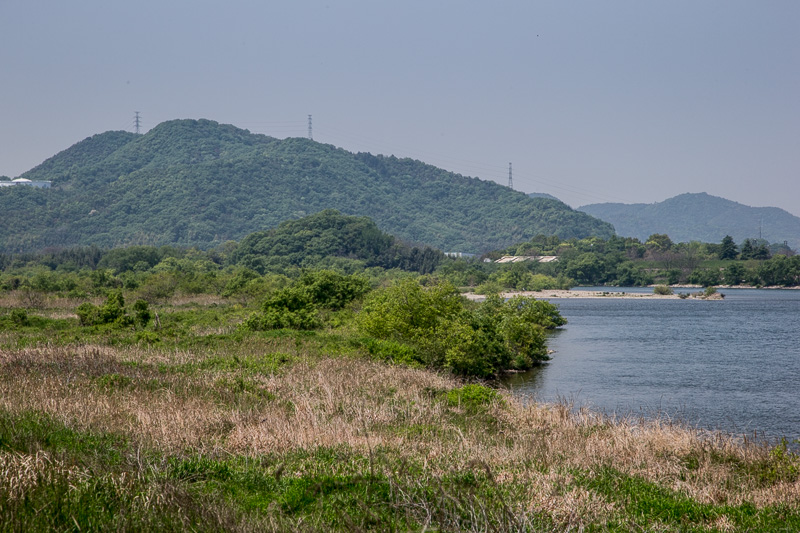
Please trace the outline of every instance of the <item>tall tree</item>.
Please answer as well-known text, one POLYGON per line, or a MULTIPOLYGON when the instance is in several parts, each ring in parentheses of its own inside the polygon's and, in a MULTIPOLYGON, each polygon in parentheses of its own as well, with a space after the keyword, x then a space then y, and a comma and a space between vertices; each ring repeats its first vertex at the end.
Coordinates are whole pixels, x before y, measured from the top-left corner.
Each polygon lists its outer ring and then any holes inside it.
POLYGON ((736 259, 738 252, 737 247, 733 239, 730 235, 726 235, 722 240, 718 255, 720 259, 724 260, 729 259, 736 259))
POLYGON ((660 251, 669 251, 673 245, 673 243, 669 236, 665 234, 653 234, 648 237, 645 246, 649 249, 654 249, 660 251))
POLYGON ((744 260, 752 259, 754 254, 754 247, 751 239, 745 239, 742 246, 741 251, 741 259, 744 260))

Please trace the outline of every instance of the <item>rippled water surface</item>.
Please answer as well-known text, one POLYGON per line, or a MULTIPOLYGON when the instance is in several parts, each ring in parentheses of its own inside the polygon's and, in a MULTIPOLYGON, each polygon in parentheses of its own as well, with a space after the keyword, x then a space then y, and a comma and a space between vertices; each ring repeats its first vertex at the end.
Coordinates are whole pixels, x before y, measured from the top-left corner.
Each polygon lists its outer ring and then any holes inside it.
MULTIPOLYGON (((723 301, 619 299, 553 299, 570 323, 551 337, 548 344, 555 351, 552 361, 528 373, 514 376, 508 383, 516 390, 545 401, 567 398, 577 406, 587 405, 608 413, 657 415, 675 418, 696 426, 775 439, 781 437, 800 438, 800 290, 768 290, 726 289, 723 301)), ((618 289, 634 293, 643 289, 618 289)))

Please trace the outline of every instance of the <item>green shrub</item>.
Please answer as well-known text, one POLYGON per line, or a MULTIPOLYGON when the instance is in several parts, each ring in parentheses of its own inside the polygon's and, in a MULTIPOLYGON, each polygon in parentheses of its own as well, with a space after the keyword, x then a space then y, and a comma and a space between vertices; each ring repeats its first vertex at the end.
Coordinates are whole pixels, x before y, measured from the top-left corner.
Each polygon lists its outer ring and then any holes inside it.
POLYGON ((673 295, 674 293, 673 289, 667 285, 656 285, 654 288, 654 294, 659 295, 673 295))
POLYGON ((371 355, 381 360, 389 362, 415 366, 420 365, 422 361, 419 356, 413 348, 405 344, 390 340, 383 340, 370 337, 363 337, 355 341, 356 346, 364 348, 371 355))
POLYGON ((720 271, 716 269, 696 269, 689 275, 688 280, 689 283, 702 285, 704 287, 708 287, 719 284, 721 280, 720 271))
POLYGON ((124 306, 125 304, 122 292, 118 290, 115 290, 110 292, 104 305, 99 308, 98 315, 99 323, 111 323, 120 319, 125 314, 124 306))
POLYGON ((507 289, 499 281, 493 280, 487 280, 477 286, 474 291, 477 294, 483 295, 490 294, 498 293, 503 291, 507 289))
MULTIPOLYGON (((706 287, 702 293, 704 297, 709 297, 718 293, 717 289, 714 287, 706 287)), ((720 296, 725 297, 720 292, 720 296)))
POLYGON ((75 311, 82 326, 89 326, 107 324, 112 324, 122 327, 139 326, 144 329, 152 317, 147 302, 141 299, 136 301, 133 306, 134 316, 129 316, 125 307, 125 302, 121 291, 115 290, 110 292, 105 303, 99 307, 87 302, 78 306, 75 311))
POLYGON ((139 299, 134 303, 133 308, 135 315, 135 321, 140 327, 144 328, 148 324, 152 317, 148 304, 145 300, 139 299))
POLYGON ((233 277, 230 278, 226 284, 222 292, 222 296, 229 297, 239 294, 250 281, 258 279, 260 277, 258 273, 250 269, 242 267, 237 270, 233 277))
POLYGON ((83 326, 87 326, 94 325, 99 323, 99 308, 89 302, 85 302, 77 307, 75 311, 79 319, 80 324, 83 326))
POLYGON ((174 295, 177 289, 178 281, 174 274, 170 272, 159 272, 151 275, 144 282, 139 285, 137 292, 138 297, 147 301, 152 304, 165 301, 174 295))
POLYGON ((448 405, 461 408, 473 412, 484 410, 493 404, 502 401, 501 395, 495 390, 485 386, 477 384, 468 384, 468 385, 448 391, 446 397, 448 405))
POLYGON ((12 323, 19 327, 24 327, 30 325, 30 320, 27 313, 24 309, 13 309, 10 313, 10 318, 12 323))
POLYGON ((340 309, 352 301, 365 295, 370 289, 369 281, 365 278, 357 275, 344 275, 328 270, 316 270, 305 272, 298 281, 296 286, 306 293, 309 300, 319 307, 331 309, 340 309))
POLYGON ((263 331, 275 329, 286 329, 309 330, 316 329, 322 326, 318 311, 312 308, 304 308, 292 310, 285 308, 269 308, 260 313, 256 313, 247 318, 243 324, 244 328, 253 331, 263 331))
POLYGON ((566 322, 553 304, 517 296, 506 302, 496 295, 489 296, 484 303, 474 306, 469 304, 450 283, 434 283, 424 288, 417 280, 405 279, 388 288, 374 292, 367 297, 362 310, 356 317, 357 327, 363 334, 386 341, 391 341, 410 347, 422 363, 433 368, 446 368, 457 374, 488 377, 507 369, 523 369, 548 358, 545 343, 545 330, 560 326, 566 322))
POLYGON ((319 328, 323 325, 318 309, 338 310, 370 290, 369 282, 361 276, 348 276, 331 271, 319 270, 305 272, 296 283, 290 286, 277 291, 264 302, 261 312, 253 315, 247 319, 243 325, 246 329, 259 331, 284 328, 305 330, 319 328))

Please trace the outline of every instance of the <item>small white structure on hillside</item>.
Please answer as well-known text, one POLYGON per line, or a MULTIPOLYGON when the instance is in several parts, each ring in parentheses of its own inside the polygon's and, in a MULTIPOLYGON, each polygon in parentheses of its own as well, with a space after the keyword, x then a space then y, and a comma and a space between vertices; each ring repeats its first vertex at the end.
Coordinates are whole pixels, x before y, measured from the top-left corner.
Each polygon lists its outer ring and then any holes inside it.
POLYGON ((559 260, 557 256, 504 256, 494 262, 499 263, 513 263, 531 261, 543 263, 547 263, 559 260))
POLYGON ((445 255, 452 258, 468 258, 475 257, 476 254, 463 252, 445 252, 445 255))
POLYGON ((0 181, 0 187, 7 187, 21 185, 25 185, 40 188, 51 188, 51 181, 34 181, 29 179, 23 178, 17 178, 10 181, 0 181))

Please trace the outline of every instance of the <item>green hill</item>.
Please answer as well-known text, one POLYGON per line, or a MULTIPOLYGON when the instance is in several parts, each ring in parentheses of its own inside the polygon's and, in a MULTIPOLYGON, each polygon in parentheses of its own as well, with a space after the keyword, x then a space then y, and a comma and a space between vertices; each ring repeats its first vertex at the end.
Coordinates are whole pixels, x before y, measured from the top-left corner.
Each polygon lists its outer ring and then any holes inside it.
POLYGON ((770 242, 787 242, 792 249, 800 249, 800 219, 782 209, 773 207, 751 207, 704 193, 686 193, 655 204, 631 204, 609 203, 587 205, 577 209, 613 224, 619 235, 638 238, 643 241, 649 236, 656 233, 668 234, 674 242, 702 241, 718 243, 728 234, 738 243, 761 236, 770 242))
POLYGON ((534 198, 495 183, 454 174, 415 160, 352 152, 298 137, 280 140, 207 120, 176 120, 160 124, 143 136, 118 131, 95 135, 54 156, 20 177, 53 181, 53 188, 4 187, 0 191, 0 251, 13 252, 87 244, 102 246, 172 244, 205 248, 279 225, 282 221, 298 218, 327 209, 335 209, 344 214, 371 217, 381 229, 411 243, 434 246, 442 250, 479 253, 527 240, 538 234, 557 235, 563 238, 613 235, 613 228, 554 199, 534 198))
POLYGON ((289 220, 270 230, 252 233, 243 239, 231 257, 231 262, 248 267, 262 274, 268 271, 277 271, 289 267, 317 267, 335 259, 356 260, 368 267, 398 268, 423 273, 431 273, 444 257, 443 252, 427 247, 423 249, 406 245, 392 236, 381 231, 370 218, 343 215, 334 210, 326 210, 315 214, 295 220, 289 220))

